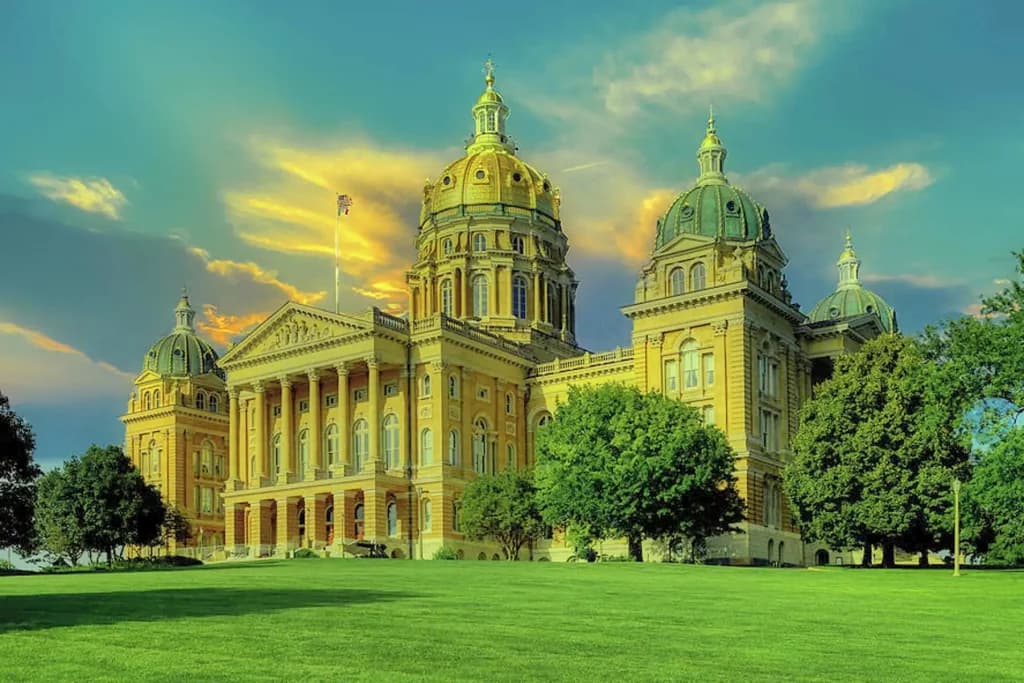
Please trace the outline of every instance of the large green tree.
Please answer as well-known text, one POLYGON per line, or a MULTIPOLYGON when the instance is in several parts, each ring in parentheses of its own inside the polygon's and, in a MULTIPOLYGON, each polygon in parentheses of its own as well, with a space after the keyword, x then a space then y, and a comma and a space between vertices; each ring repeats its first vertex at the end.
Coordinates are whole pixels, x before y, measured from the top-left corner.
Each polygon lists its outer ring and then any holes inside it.
POLYGON ((684 537, 700 548, 707 537, 734 530, 732 525, 742 520, 743 505, 736 488, 733 453, 721 431, 705 425, 697 411, 676 400, 614 383, 593 387, 571 387, 567 402, 558 406, 553 421, 538 432, 536 480, 542 514, 550 525, 567 528, 577 536, 598 538, 627 537, 630 556, 641 562, 643 538, 672 540, 684 537))
POLYGON ((985 451, 976 464, 964 492, 965 531, 969 533, 976 551, 984 556, 988 563, 998 565, 1024 565, 1024 427, 1016 427, 1008 432, 996 445, 985 451))
POLYGON ((34 543, 33 513, 36 481, 42 472, 33 459, 35 440, 30 426, 10 408, 9 399, 0 391, 0 548, 11 547, 26 553, 30 552, 34 543))
POLYGON ((39 481, 35 506, 35 525, 40 549, 55 562, 66 562, 76 566, 80 558, 87 550, 81 518, 85 514, 82 493, 74 488, 78 482, 77 472, 78 462, 76 458, 46 473, 39 481))
POLYGON ((517 560, 519 552, 523 545, 543 533, 545 526, 537 506, 536 491, 529 471, 507 469, 494 475, 481 476, 467 485, 461 499, 460 526, 468 538, 481 540, 488 539, 499 543, 506 559, 517 560))
POLYGON ((792 442, 794 458, 784 471, 784 487, 805 538, 842 548, 882 545, 884 566, 892 566, 895 546, 921 553, 925 562, 928 550, 948 547, 952 526, 950 486, 954 476, 963 476, 967 468, 967 451, 960 443, 946 403, 936 400, 936 369, 915 340, 895 335, 884 335, 865 344, 857 353, 837 358, 833 377, 818 386, 814 397, 802 408, 801 425, 792 442))

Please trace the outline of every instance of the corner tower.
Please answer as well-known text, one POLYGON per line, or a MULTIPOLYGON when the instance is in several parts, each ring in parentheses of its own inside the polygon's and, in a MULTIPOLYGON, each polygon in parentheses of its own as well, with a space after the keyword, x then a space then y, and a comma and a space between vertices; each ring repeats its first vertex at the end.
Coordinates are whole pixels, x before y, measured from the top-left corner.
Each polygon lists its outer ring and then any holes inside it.
MULTIPOLYGON (((171 332, 154 342, 144 357, 142 372, 136 377, 126 413, 120 418, 126 427, 125 452, 147 481, 158 488, 167 504, 177 508, 190 519, 193 537, 188 544, 212 550, 223 543, 224 518, 221 497, 227 475, 228 398, 223 372, 217 365, 218 355, 212 346, 197 335, 194 325, 195 312, 191 307, 187 291, 183 291, 174 312, 175 324, 171 332)), ((181 544, 171 541, 169 552, 183 552, 181 544)))
POLYGON ((895 310, 878 294, 864 287, 859 277, 859 272, 861 263, 853 247, 850 231, 846 230, 845 247, 835 265, 840 273, 836 290, 816 304, 808 316, 812 324, 832 323, 846 320, 866 314, 876 316, 885 332, 898 332, 898 328, 895 310))
POLYGON ((466 154, 448 165, 435 180, 425 182, 417 245, 417 258, 407 275, 410 317, 413 322, 439 315, 470 323, 518 342, 531 344, 543 356, 569 356, 579 353, 575 340, 575 293, 578 282, 566 262, 568 243, 560 222, 560 195, 546 175, 516 156, 517 148, 506 129, 510 110, 495 87, 494 66, 490 59, 485 66, 485 88, 471 109, 475 132, 466 142, 466 154))

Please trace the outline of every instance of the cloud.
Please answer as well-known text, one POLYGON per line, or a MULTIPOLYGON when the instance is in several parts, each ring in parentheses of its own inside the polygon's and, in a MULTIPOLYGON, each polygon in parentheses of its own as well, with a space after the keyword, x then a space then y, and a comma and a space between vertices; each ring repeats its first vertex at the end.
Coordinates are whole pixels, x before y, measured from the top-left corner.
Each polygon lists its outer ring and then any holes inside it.
POLYGON ((963 282, 950 280, 937 277, 933 275, 909 274, 895 274, 891 275, 870 274, 861 276, 863 282, 870 284, 885 283, 904 283, 918 288, 927 289, 932 289, 963 286, 963 282))
POLYGON ((224 347, 245 334, 268 317, 272 311, 262 311, 240 315, 220 314, 216 305, 210 304, 204 304, 202 308, 203 316, 196 324, 197 329, 201 332, 215 344, 224 347))
POLYGON ((573 166, 561 170, 561 173, 571 173, 590 169, 607 164, 607 161, 597 161, 573 166))
POLYGON ((304 148, 258 137, 251 140, 250 151, 260 165, 272 172, 271 179, 263 188, 225 191, 222 195, 228 217, 237 235, 246 243, 269 251, 333 258, 336 221, 334 192, 342 191, 353 196, 354 204, 350 214, 341 218, 340 229, 340 267, 356 293, 384 303, 391 310, 401 309, 407 302, 404 272, 412 261, 424 177, 434 177, 443 166, 445 157, 438 153, 387 150, 369 143, 326 143, 304 148))
POLYGON ((624 117, 634 115, 652 103, 676 110, 706 108, 710 101, 757 102, 786 84, 805 63, 808 52, 819 42, 822 14, 816 0, 793 0, 786 2, 771 2, 752 6, 748 3, 733 2, 698 11, 687 8, 671 12, 659 20, 655 28, 632 38, 620 49, 609 54, 594 76, 606 110, 611 114, 624 117))
POLYGON ((783 164, 770 165, 746 174, 733 174, 737 183, 749 188, 761 196, 791 200, 796 199, 815 209, 831 209, 872 204, 893 193, 920 190, 934 183, 934 177, 924 165, 914 162, 900 162, 874 171, 865 164, 849 163, 815 169, 799 174, 792 173, 783 164))
POLYGON ((118 368, 107 362, 94 359, 82 351, 38 331, 10 321, 0 321, 0 336, 6 337, 2 344, 4 352, 0 357, 0 375, 4 381, 3 392, 17 398, 18 402, 41 403, 63 403, 74 397, 104 395, 121 395, 127 400, 133 375, 118 368))
POLYGON ((279 279, 276 271, 264 269, 254 262, 240 262, 224 259, 212 259, 208 251, 197 247, 190 247, 189 251, 203 260, 208 271, 232 280, 242 277, 247 278, 254 282, 271 285, 287 296, 289 300, 308 305, 314 305, 325 299, 327 291, 306 292, 293 285, 279 279))
POLYGON ((39 189, 44 196, 54 201, 67 203, 85 212, 98 213, 115 220, 120 220, 120 209, 128 203, 124 195, 105 178, 93 178, 59 177, 46 172, 30 175, 28 180, 39 189))

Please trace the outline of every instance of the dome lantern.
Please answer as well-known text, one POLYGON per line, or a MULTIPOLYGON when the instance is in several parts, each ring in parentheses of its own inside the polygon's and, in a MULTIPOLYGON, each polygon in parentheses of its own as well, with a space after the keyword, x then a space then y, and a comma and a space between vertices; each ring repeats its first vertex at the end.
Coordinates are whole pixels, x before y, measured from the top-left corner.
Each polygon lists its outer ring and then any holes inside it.
POLYGON ((851 232, 847 228, 845 239, 845 248, 836 264, 839 270, 839 277, 838 286, 840 289, 860 286, 859 273, 860 261, 857 257, 852 245, 851 232))
POLYGON ((191 308, 188 297, 187 288, 183 287, 181 297, 175 309, 176 324, 174 330, 176 332, 190 332, 194 334, 194 323, 195 311, 191 308))
POLYGON ((698 149, 697 156, 699 164, 700 174, 698 182, 717 181, 725 182, 724 167, 724 162, 728 152, 717 135, 713 110, 709 105, 709 116, 707 124, 706 134, 698 149))
POLYGON ((501 96, 494 88, 495 79, 494 74, 495 64, 492 59, 488 58, 484 65, 485 81, 486 87, 471 110, 475 124, 475 132, 466 149, 470 153, 489 148, 496 148, 503 149, 511 153, 515 153, 515 146, 506 133, 506 122, 510 112, 509 108, 505 105, 501 96))

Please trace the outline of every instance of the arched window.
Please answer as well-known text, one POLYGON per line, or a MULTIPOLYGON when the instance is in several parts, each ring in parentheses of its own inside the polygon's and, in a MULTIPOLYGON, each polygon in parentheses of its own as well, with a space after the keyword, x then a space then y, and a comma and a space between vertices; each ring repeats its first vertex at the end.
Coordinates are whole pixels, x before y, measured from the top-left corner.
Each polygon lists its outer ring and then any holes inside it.
POLYGON ((159 408, 161 404, 161 392, 157 389, 154 393, 154 407, 159 408))
POLYGON ((279 475, 281 471, 281 436, 279 432, 273 436, 272 445, 272 468, 275 475, 279 475))
POLYGON ((357 503, 354 509, 354 523, 353 528, 355 539, 363 539, 364 521, 364 505, 361 503, 357 503))
POLYGON ((680 266, 671 271, 670 278, 670 295, 676 295, 683 294, 685 291, 685 271, 680 266))
POLYGON ((421 431, 420 446, 420 466, 428 466, 433 464, 433 441, 432 430, 429 428, 425 428, 421 431))
POLYGON ((527 319, 527 282, 524 277, 518 276, 513 279, 513 288, 512 308, 513 316, 519 319, 527 319))
POLYGON ((149 410, 152 409, 152 396, 149 392, 145 392, 143 401, 145 410, 149 410))
POLYGON ((518 235, 512 235, 510 240, 513 251, 520 254, 525 254, 525 241, 522 236, 518 235))
POLYGON ((205 394, 202 392, 197 392, 195 399, 195 408, 201 410, 205 410, 205 394))
POLYGON ((683 385, 685 389, 692 389, 699 386, 699 356, 697 342, 692 339, 688 339, 682 344, 681 349, 683 373, 683 385))
POLYGON ((480 274, 473 277, 472 282, 473 304, 473 312, 476 317, 483 317, 489 314, 488 306, 489 304, 489 285, 486 275, 480 274))
POLYGON ((387 515, 387 534, 390 538, 398 535, 398 519, 397 504, 393 501, 388 503, 386 511, 387 515))
POLYGON ((767 551, 769 565, 774 564, 774 540, 770 539, 768 542, 768 553, 767 551))
POLYGON ((516 467, 516 453, 514 444, 510 443, 506 447, 506 468, 513 471, 516 467))
POLYGON ((476 252, 482 252, 486 251, 487 245, 486 236, 482 233, 476 233, 473 237, 473 250, 476 252))
POLYGON ((399 458, 399 435, 398 420, 397 416, 393 414, 389 414, 382 420, 382 440, 386 470, 400 467, 399 458))
POLYGON ((422 504, 422 529, 425 531, 430 531, 432 524, 432 505, 430 499, 425 499, 422 504))
POLYGON ((451 238, 444 239, 442 244, 443 254, 447 256, 453 252, 453 244, 451 238))
POLYGON ((494 109, 487 111, 487 132, 495 132, 496 130, 497 113, 494 109))
POLYGON ((704 263, 698 262, 691 267, 691 286, 694 291, 700 290, 706 288, 706 269, 704 263))
POLYGON ((368 457, 369 443, 369 425, 365 419, 360 418, 354 423, 353 430, 353 468, 356 473, 361 472, 364 463, 368 457))
POLYGON ((328 467, 338 463, 338 448, 339 444, 338 429, 337 424, 330 424, 325 431, 325 450, 328 467))
POLYGON ((333 544, 334 522, 334 505, 328 505, 325 510, 325 524, 326 544, 333 544))
POLYGON ((547 321, 549 324, 556 325, 557 307, 557 298, 556 285, 552 282, 548 282, 547 289, 547 321))
POLYGON ((421 397, 431 397, 431 378, 428 374, 423 376, 421 383, 421 397))
POLYGON ((441 284, 441 312, 448 316, 452 316, 453 306, 453 300, 452 283, 451 279, 444 279, 441 284))
POLYGON ((147 469, 153 473, 159 473, 160 469, 160 453, 157 446, 157 442, 154 440, 149 441, 148 456, 148 469, 144 463, 143 471, 145 472, 147 469))
POLYGON ((486 462, 487 448, 487 423, 482 417, 474 423, 474 431, 472 445, 472 451, 474 471, 478 474, 485 474, 487 470, 486 462))
POLYGON ((218 398, 214 393, 209 396, 208 406, 208 410, 214 413, 218 412, 218 398))
POLYGON ((298 474, 300 479, 304 478, 309 462, 309 436, 308 429, 304 429, 299 432, 297 441, 298 469, 298 474))
POLYGON ((460 507, 461 509, 460 501, 457 500, 452 502, 452 530, 456 532, 460 530, 460 507))
POLYGON ((213 469, 213 461, 214 457, 213 450, 213 444, 208 440, 203 440, 201 447, 201 467, 200 471, 203 477, 211 476, 213 469))
POLYGON ((552 417, 549 413, 545 413, 539 418, 538 423, 538 428, 541 428, 552 422, 552 417))
POLYGON ((515 403, 514 394, 511 392, 507 392, 505 398, 505 411, 507 415, 514 415, 515 411, 515 403))
POLYGON ((460 442, 459 433, 457 429, 452 429, 449 433, 447 455, 449 465, 459 465, 460 442))
POLYGON ((300 541, 305 538, 306 532, 306 517, 304 508, 299 508, 297 514, 297 520, 298 534, 300 541))
POLYGON ((448 377, 448 394, 450 398, 458 398, 459 393, 458 390, 458 378, 453 374, 448 377))

